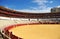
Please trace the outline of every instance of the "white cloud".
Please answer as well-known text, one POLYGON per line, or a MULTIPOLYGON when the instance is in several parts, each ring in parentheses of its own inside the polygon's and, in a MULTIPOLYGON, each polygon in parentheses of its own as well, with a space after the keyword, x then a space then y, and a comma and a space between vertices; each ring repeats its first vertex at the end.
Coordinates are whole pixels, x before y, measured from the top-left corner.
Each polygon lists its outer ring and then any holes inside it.
MULTIPOLYGON (((16 11, 25 12, 29 12, 38 13, 43 12, 41 13, 50 12, 51 7, 48 7, 47 4, 52 3, 53 3, 53 1, 43 0, 33 0, 32 2, 37 4, 39 6, 33 7, 29 7, 32 9, 30 10, 31 9, 26 9, 18 10, 16 11)), ((7 8, 8 8, 8 7, 7 6, 7 8)))
POLYGON ((34 3, 37 3, 39 9, 41 9, 46 8, 46 3, 49 1, 45 0, 33 0, 34 3))
POLYGON ((50 8, 51 10, 50 6, 49 8, 42 10, 29 10, 29 9, 17 10, 18 11, 22 12, 26 12, 29 13, 27 12, 34 13, 41 13, 50 12, 50 8))
POLYGON ((45 0, 34 0, 33 2, 37 3, 39 5, 45 5, 43 4, 48 2, 49 1, 45 0))
MULTIPOLYGON (((53 1, 43 0, 33 0, 33 3, 36 3, 38 5, 38 9, 44 9, 48 8, 47 4, 49 4, 53 3, 53 1)), ((37 8, 37 7, 36 6, 36 8, 37 8)))
POLYGON ((28 12, 38 13, 43 12, 41 13, 50 12, 51 7, 48 7, 46 3, 53 3, 53 1, 43 0, 33 0, 32 2, 37 4, 39 6, 35 7, 31 7, 30 6, 31 10, 27 9, 19 10, 17 11, 28 12))
POLYGON ((56 6, 56 7, 60 8, 60 5, 56 6))

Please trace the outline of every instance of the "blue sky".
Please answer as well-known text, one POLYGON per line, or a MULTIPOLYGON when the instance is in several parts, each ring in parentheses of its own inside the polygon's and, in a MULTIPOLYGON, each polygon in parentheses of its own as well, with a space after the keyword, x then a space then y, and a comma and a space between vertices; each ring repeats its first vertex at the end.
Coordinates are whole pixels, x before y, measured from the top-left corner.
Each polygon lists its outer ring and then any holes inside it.
POLYGON ((12 9, 19 11, 28 12, 50 12, 50 9, 54 7, 60 7, 60 0, 0 0, 0 6, 2 6, 12 9))

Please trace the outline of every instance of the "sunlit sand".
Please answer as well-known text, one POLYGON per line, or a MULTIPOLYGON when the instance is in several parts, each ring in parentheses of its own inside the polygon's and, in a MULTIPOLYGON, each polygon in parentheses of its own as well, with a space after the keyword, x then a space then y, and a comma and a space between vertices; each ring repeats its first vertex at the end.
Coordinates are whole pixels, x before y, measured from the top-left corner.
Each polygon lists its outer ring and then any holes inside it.
POLYGON ((60 24, 40 24, 36 25, 29 25, 19 26, 15 28, 10 29, 9 31, 12 32, 13 35, 20 37, 24 39, 60 39, 60 24))

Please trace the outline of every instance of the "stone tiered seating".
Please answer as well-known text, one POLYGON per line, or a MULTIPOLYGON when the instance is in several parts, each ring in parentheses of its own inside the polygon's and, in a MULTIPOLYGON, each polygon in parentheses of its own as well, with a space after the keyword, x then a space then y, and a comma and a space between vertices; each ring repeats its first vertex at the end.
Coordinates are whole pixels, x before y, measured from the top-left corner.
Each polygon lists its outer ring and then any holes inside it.
POLYGON ((0 29, 2 29, 10 25, 19 24, 25 24, 34 23, 38 23, 38 21, 31 21, 19 20, 11 20, 3 19, 1 20, 0 18, 0 29))

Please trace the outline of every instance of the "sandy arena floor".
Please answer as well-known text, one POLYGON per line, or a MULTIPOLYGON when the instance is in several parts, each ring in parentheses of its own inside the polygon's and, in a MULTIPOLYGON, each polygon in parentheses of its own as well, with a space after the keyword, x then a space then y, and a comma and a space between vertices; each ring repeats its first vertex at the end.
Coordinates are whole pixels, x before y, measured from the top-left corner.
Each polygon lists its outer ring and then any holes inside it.
POLYGON ((24 39, 60 39, 60 24, 37 24, 39 25, 35 24, 37 25, 27 25, 19 26, 15 28, 10 29, 9 31, 11 32, 11 30, 13 34, 24 39))

